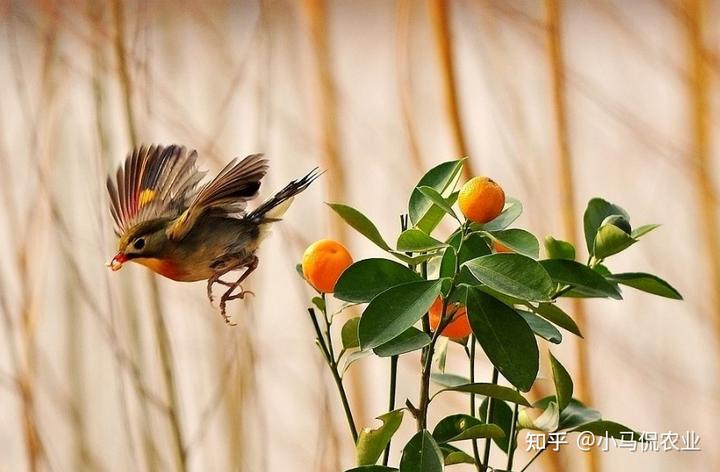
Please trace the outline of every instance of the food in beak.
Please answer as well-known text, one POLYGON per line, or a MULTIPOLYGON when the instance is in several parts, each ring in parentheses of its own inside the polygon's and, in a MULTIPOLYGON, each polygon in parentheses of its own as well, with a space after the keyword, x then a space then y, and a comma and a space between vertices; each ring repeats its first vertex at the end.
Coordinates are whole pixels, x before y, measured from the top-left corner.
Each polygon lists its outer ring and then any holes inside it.
POLYGON ((127 261, 127 257, 126 255, 122 253, 117 253, 113 258, 110 263, 106 264, 112 269, 110 270, 116 271, 122 268, 123 264, 127 261))

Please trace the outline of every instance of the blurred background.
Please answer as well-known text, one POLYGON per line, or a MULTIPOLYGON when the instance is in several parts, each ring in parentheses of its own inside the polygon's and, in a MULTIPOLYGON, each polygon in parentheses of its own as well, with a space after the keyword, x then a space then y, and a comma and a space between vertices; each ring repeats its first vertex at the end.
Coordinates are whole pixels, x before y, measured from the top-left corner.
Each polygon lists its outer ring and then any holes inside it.
MULTIPOLYGON (((380 255, 378 248, 339 225, 322 201, 343 201, 367 213, 390 241, 396 237, 409 192, 422 174, 434 164, 467 155, 471 173, 489 175, 525 204, 525 213, 516 224, 534 233, 581 241, 582 212, 588 199, 599 195, 628 209, 634 225, 660 222, 664 226, 609 263, 614 271, 649 271, 669 280, 686 298, 680 303, 625 289, 625 302, 595 301, 566 305, 587 335, 581 343, 569 335, 553 351, 575 377, 576 393, 610 418, 641 431, 698 433, 702 452, 632 452, 611 447, 609 452, 581 453, 572 446, 542 456, 533 470, 560 472, 719 470, 720 451, 711 445, 719 432, 720 246, 718 240, 718 74, 720 70, 720 2, 707 0, 365 1, 45 1, 0 1, 0 384, 0 471, 341 471, 354 465, 354 454, 333 383, 315 346, 306 308, 312 293, 294 272, 306 244, 329 235, 344 241, 357 259, 380 255), (204 283, 184 284, 150 276, 144 267, 132 265, 115 274, 103 267, 115 249, 104 178, 137 142, 183 144, 199 151, 202 166, 216 171, 233 157, 263 151, 272 162, 262 197, 317 165, 328 172, 299 199, 260 251, 261 265, 247 286, 258 295, 229 307, 238 327, 227 327, 206 300, 204 283)), ((353 365, 345 379, 359 426, 378 426, 372 418, 386 411, 387 360, 367 359, 353 365)), ((398 399, 418 399, 418 355, 401 357, 398 399)), ((432 422, 467 406, 466 396, 448 394, 445 404, 433 403, 432 422)), ((395 441, 397 447, 411 436, 415 424, 408 415, 395 441)), ((463 350, 450 346, 448 372, 463 365, 463 350)), ((490 366, 482 360, 479 377, 490 379, 490 366)), ((553 388, 547 380, 540 380, 536 396, 553 388)), ((517 465, 530 458, 521 444, 517 465)))

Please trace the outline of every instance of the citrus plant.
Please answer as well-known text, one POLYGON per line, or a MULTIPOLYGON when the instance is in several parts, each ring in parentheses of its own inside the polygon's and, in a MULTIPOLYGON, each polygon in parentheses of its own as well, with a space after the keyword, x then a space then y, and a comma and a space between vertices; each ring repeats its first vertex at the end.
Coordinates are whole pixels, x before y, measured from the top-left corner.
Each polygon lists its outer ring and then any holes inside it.
POLYGON ((514 457, 521 428, 544 432, 588 432, 601 437, 617 437, 629 431, 631 440, 641 441, 640 434, 621 424, 604 419, 599 412, 573 398, 573 382, 567 370, 553 354, 549 354, 555 394, 531 403, 526 395, 538 377, 540 350, 561 342, 566 334, 583 337, 577 324, 557 303, 561 297, 622 299, 621 285, 670 299, 682 299, 678 291, 657 276, 641 272, 614 273, 607 264, 608 259, 633 245, 659 225, 631 227, 629 214, 620 207, 599 198, 591 199, 584 214, 584 235, 589 256, 584 264, 578 261, 576 249, 571 243, 550 237, 544 239, 545 257, 541 258, 539 240, 527 230, 510 227, 523 211, 520 201, 506 197, 502 188, 488 177, 475 177, 456 191, 463 161, 443 162, 424 175, 410 195, 407 215, 401 217, 401 231, 394 245, 389 244, 369 218, 352 207, 337 203, 328 204, 344 221, 388 254, 389 258, 372 258, 354 262, 345 248, 337 242, 324 240, 309 247, 303 258, 302 273, 319 294, 309 312, 317 337, 317 342, 337 385, 357 453, 353 472, 434 472, 459 463, 474 464, 478 471, 526 471, 533 461, 515 469, 514 457), (358 432, 341 379, 350 364, 368 355, 390 359, 389 410, 378 417, 382 426, 358 432), (397 357, 420 350, 418 396, 396 405, 397 357), (428 409, 450 391, 468 393, 468 408, 429 425, 428 409), (408 415, 415 418, 417 433, 403 442, 398 465, 388 465, 392 438, 408 415), (467 372, 445 372, 445 360, 449 340, 463 345, 468 361, 467 372), (490 382, 476 381, 475 365, 480 349, 494 368, 490 382), (362 315, 346 320, 339 329, 332 323, 339 312, 352 305, 362 305, 362 315), (437 235, 442 220, 452 221, 454 228, 446 238, 437 235), (490 464, 492 443, 505 457, 490 464), (334 312, 328 308, 330 292, 339 308, 334 312), (339 349, 334 346, 333 337, 342 340, 339 349))

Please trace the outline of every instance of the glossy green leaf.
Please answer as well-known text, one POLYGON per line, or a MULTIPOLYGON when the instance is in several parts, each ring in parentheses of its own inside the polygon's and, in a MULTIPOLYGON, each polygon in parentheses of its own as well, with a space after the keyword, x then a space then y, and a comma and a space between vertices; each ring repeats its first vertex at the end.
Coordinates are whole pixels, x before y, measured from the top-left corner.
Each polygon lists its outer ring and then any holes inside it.
POLYGON ((536 313, 558 326, 582 338, 583 337, 575 321, 557 305, 553 303, 540 303, 537 307, 533 307, 533 309, 536 313))
POLYGON ((347 205, 336 203, 328 203, 329 206, 349 225, 376 245, 385 250, 391 250, 390 246, 386 243, 376 226, 363 214, 359 211, 347 205))
POLYGON ((431 373, 431 380, 441 386, 446 387, 455 387, 461 385, 469 384, 470 382, 468 378, 463 376, 447 373, 431 373))
POLYGON ((421 280, 420 276, 406 266, 391 260, 380 258, 372 258, 358 261, 354 263, 344 271, 336 283, 334 297, 341 300, 357 303, 366 303, 382 292, 392 287, 406 283, 421 280))
POLYGON ((474 277, 492 289, 509 296, 529 301, 550 301, 550 296, 554 287, 553 282, 546 270, 536 261, 524 255, 508 253, 504 254, 493 254, 472 259, 464 264, 470 271, 474 277))
POLYGON ((509 382, 522 391, 529 391, 538 373, 539 354, 536 340, 532 331, 525 320, 513 309, 489 295, 474 289, 468 289, 466 305, 472 330, 484 351, 492 363, 509 382))
POLYGON ((449 278, 454 276, 456 266, 457 258, 457 254, 455 248, 449 245, 444 252, 440 262, 439 275, 441 277, 447 277, 449 278))
POLYGON ((513 229, 500 230, 496 231, 486 232, 493 240, 497 241, 511 250, 516 253, 524 255, 534 259, 539 258, 539 244, 534 235, 527 231, 520 229, 513 228, 513 229))
POLYGON ((556 239, 551 236, 547 236, 545 239, 545 250, 548 259, 560 259, 575 260, 576 254, 575 247, 569 242, 556 239))
POLYGON ((435 439, 438 443, 445 443, 469 439, 490 438, 501 438, 506 435, 501 428, 494 424, 486 424, 474 417, 464 414, 455 414, 442 419, 436 426, 432 434, 435 439))
MULTIPOLYGON (((496 400, 492 402, 492 410, 488 421, 487 414, 489 399, 485 397, 479 408, 479 417, 482 422, 495 424, 502 429, 504 433, 503 437, 493 438, 493 440, 499 448, 505 452, 508 452, 509 439, 511 426, 513 419, 513 409, 505 402, 496 400)), ((518 444, 515 437, 515 444, 518 444)))
POLYGON ((682 296, 677 290, 664 280, 654 275, 646 273, 621 273, 607 276, 609 280, 649 293, 660 296, 673 299, 682 300, 682 296))
POLYGON ((558 329, 553 324, 536 314, 532 312, 524 310, 516 310, 525 320, 536 335, 552 343, 557 344, 561 343, 562 339, 562 335, 558 329))
POLYGON ((562 364, 550 352, 550 359, 556 393, 557 404, 560 411, 564 410, 568 405, 572 398, 573 390, 573 382, 571 377, 562 364))
POLYGON ((485 255, 491 254, 492 252, 485 238, 478 232, 467 234, 461 248, 459 244, 460 242, 461 232, 456 232, 448 239, 447 243, 456 249, 460 248, 459 259, 459 263, 461 264, 469 260, 485 255))
POLYGON ((661 226, 662 225, 656 224, 646 224, 648 225, 643 225, 634 229, 631 234, 631 238, 638 239, 648 233, 661 226))
POLYGON ((356 445, 356 456, 358 465, 372 465, 376 463, 393 436, 400 426, 403 418, 403 409, 398 409, 377 417, 382 423, 380 427, 375 429, 365 428, 360 433, 356 445))
POLYGON ((426 430, 422 430, 413 436, 403 449, 402 457, 400 463, 400 472, 442 472, 443 468, 443 456, 440 449, 430 433, 426 430))
POLYGON ((427 334, 420 330, 414 327, 410 327, 398 336, 373 349, 374 353, 380 357, 388 357, 402 354, 414 351, 422 348, 430 344, 431 340, 427 334))
POLYGON ((599 259, 603 259, 620 252, 626 249, 637 241, 620 228, 612 224, 606 224, 599 228, 596 235, 592 254, 599 259))
POLYGON ((316 296, 311 299, 312 303, 323 313, 327 312, 326 311, 326 305, 325 301, 322 297, 318 296, 316 296))
POLYGON ((585 424, 572 430, 571 432, 580 432, 584 431, 589 432, 599 437, 610 437, 618 439, 640 441, 641 437, 640 433, 634 431, 626 426, 612 421, 603 420, 600 420, 585 424))
POLYGON ((547 259, 539 262, 554 281, 566 285, 571 285, 575 288, 580 289, 589 296, 618 299, 622 298, 617 288, 606 280, 602 275, 590 268, 575 261, 560 259, 547 259))
POLYGON ((372 299, 362 315, 359 325, 359 335, 360 345, 363 350, 373 349, 393 339, 415 324, 428 310, 440 293, 441 280, 411 282, 390 288, 372 299))
POLYGON ((437 392, 434 396, 444 392, 451 391, 470 393, 495 398, 501 400, 526 406, 530 406, 530 403, 521 395, 515 390, 511 388, 496 384, 488 383, 470 383, 444 388, 437 392))
POLYGON ((449 444, 445 443, 446 444, 440 444, 440 448, 444 457, 444 463, 446 466, 460 464, 475 464, 474 458, 465 452, 449 444))
POLYGON ((437 207, 441 209, 446 213, 450 215, 457 220, 459 219, 452 208, 452 204, 446 199, 435 189, 431 187, 426 186, 422 186, 417 188, 420 192, 434 203, 437 207))
POLYGON ((513 197, 507 197, 504 208, 500 215, 490 222, 481 225, 479 224, 474 224, 470 226, 474 230, 496 231, 505 229, 511 225, 522 213, 523 209, 521 202, 513 197))
MULTIPOLYGON (((573 398, 563 410, 560 414, 560 419, 558 429, 562 430, 575 428, 601 419, 601 414, 596 410, 588 407, 578 400, 573 398)), ((556 396, 548 396, 536 402, 533 406, 539 408, 546 409, 550 402, 557 402, 556 396)))
POLYGON ((418 229, 413 228, 402 232, 399 236, 397 242, 397 250, 404 252, 424 252, 442 248, 446 246, 446 244, 433 238, 422 231, 418 229))
POLYGON ((343 326, 341 330, 341 337, 343 348, 348 349, 355 348, 359 347, 358 331, 358 327, 360 319, 359 317, 355 317, 347 320, 343 326))
POLYGON ((608 216, 615 215, 620 215, 630 220, 629 216, 625 210, 601 198, 594 198, 589 201, 583 217, 585 238, 588 250, 590 254, 594 254, 594 249, 596 234, 602 223, 608 216))
POLYGON ((429 170, 420 180, 411 194, 408 207, 409 216, 413 226, 423 231, 429 235, 446 213, 434 203, 417 188, 420 187, 428 187, 432 188, 441 194, 453 185, 457 178, 462 167, 462 160, 456 160, 442 163, 429 170))

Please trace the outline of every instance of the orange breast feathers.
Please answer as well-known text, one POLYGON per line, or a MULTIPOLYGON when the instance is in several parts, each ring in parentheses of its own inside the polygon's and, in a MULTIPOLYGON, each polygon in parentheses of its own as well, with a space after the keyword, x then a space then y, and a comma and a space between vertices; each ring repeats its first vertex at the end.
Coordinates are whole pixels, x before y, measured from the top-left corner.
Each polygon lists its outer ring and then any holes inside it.
POLYGON ((168 259, 146 258, 137 258, 132 261, 143 265, 155 272, 170 279, 178 281, 184 281, 185 272, 173 261, 168 259))

